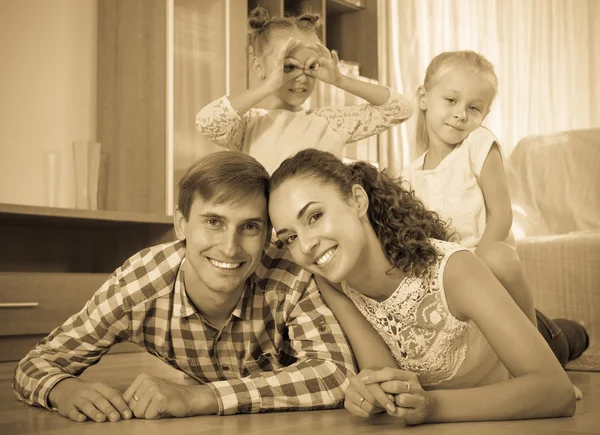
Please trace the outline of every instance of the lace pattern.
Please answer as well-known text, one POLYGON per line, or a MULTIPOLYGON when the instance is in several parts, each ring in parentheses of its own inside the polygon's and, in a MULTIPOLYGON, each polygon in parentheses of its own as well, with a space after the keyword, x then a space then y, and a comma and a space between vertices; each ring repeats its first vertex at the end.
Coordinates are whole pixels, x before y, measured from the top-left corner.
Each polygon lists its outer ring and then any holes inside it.
POLYGON ((248 121, 248 116, 239 117, 232 107, 227 97, 225 96, 214 101, 203 108, 196 116, 196 126, 198 130, 210 140, 221 146, 242 151, 244 143, 244 138, 248 121))
POLYGON ((388 299, 380 303, 359 293, 342 282, 342 288, 346 294, 382 337, 392 352, 400 368, 415 373, 423 386, 434 386, 450 379, 456 374, 465 358, 467 349, 467 333, 470 327, 468 322, 459 321, 449 311, 443 297, 441 287, 446 261, 451 254, 463 248, 456 244, 432 239, 434 245, 443 256, 424 278, 406 278, 388 299))
POLYGON ((345 143, 354 142, 382 132, 395 125, 397 125, 409 118, 412 112, 412 104, 409 99, 398 93, 391 91, 391 95, 388 101, 382 105, 378 106, 367 104, 352 106, 340 107, 334 106, 317 109, 314 114, 326 118, 330 127, 344 138, 345 143))

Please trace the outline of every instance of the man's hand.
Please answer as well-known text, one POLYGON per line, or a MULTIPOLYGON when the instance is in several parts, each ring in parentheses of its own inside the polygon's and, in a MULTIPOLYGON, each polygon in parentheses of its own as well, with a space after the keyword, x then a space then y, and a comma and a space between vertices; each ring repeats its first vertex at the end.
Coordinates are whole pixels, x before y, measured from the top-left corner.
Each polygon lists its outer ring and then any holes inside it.
POLYGON ((67 378, 56 384, 50 391, 48 399, 51 405, 57 408, 59 414, 76 422, 82 422, 89 418, 97 422, 103 422, 109 420, 114 422, 122 419, 128 419, 132 417, 132 412, 120 392, 101 382, 87 382, 74 378, 67 378))
POLYGON ((126 390, 123 397, 137 418, 156 419, 167 417, 184 417, 198 415, 216 414, 218 410, 217 398, 209 387, 202 385, 182 385, 141 373, 126 390))

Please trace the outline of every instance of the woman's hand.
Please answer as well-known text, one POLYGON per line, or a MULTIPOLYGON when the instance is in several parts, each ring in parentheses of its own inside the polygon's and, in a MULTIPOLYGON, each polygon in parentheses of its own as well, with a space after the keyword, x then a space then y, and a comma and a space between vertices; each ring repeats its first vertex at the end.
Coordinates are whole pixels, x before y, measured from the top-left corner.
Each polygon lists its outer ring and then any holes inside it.
POLYGON ((308 76, 316 78, 332 85, 337 86, 340 80, 343 76, 339 69, 339 59, 336 51, 334 50, 330 52, 324 45, 319 43, 309 45, 308 47, 315 51, 319 55, 311 57, 307 60, 304 66, 304 73, 308 76))
POLYGON ((350 385, 346 391, 344 406, 349 412, 356 416, 365 417, 388 411, 392 416, 396 409, 394 402, 394 396, 385 393, 379 384, 375 383, 365 384, 362 379, 370 379, 375 372, 369 369, 364 369, 356 376, 350 378, 350 385))
POLYGON ((403 419, 406 425, 417 425, 426 422, 434 406, 430 396, 424 391, 420 384, 416 375, 410 372, 398 369, 385 368, 369 374, 367 379, 363 379, 364 386, 369 386, 377 383, 385 393, 394 395, 396 408, 393 412, 388 411, 389 414, 403 419))

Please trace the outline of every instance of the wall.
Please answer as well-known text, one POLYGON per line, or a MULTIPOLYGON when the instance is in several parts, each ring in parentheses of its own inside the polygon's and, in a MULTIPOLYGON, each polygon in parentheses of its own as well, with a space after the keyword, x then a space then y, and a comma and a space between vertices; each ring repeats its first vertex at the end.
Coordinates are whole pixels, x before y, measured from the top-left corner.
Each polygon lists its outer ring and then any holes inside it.
POLYGON ((72 152, 72 141, 81 139, 96 140, 96 128, 97 0, 0 0, 0 119, 0 202, 31 205, 47 205, 47 153, 54 152, 60 156, 60 166, 57 205, 63 207, 74 207, 72 152))

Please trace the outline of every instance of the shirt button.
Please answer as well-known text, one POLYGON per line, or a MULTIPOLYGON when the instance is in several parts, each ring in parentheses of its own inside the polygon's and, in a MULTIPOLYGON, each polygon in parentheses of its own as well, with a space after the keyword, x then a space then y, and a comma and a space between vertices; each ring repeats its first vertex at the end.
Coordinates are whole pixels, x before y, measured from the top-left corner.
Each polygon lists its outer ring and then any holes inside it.
POLYGON ((221 367, 223 371, 229 371, 229 366, 225 365, 224 365, 221 367))

